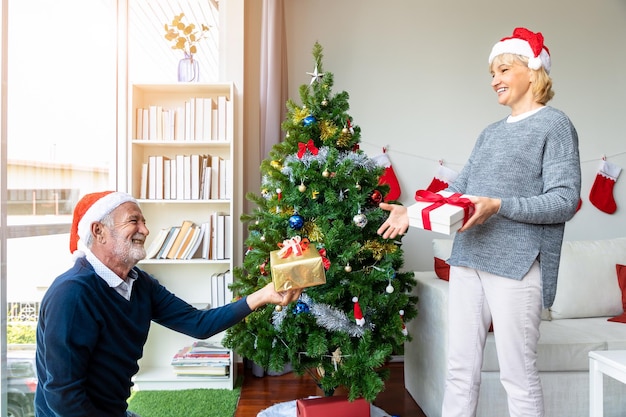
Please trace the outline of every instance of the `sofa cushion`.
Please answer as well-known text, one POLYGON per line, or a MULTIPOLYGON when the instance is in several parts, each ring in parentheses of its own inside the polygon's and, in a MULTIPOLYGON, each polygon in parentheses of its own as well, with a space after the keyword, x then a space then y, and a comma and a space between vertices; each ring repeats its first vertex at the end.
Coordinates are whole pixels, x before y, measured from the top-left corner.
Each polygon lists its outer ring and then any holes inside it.
POLYGON ((448 281, 449 279, 449 273, 450 267, 447 263, 447 261, 451 255, 453 240, 447 239, 433 239, 432 243, 434 259, 434 269, 437 276, 441 279, 448 281))
POLYGON ((618 322, 622 323, 626 323, 626 265, 617 264, 616 268, 618 283, 621 291, 622 301, 622 306, 623 312, 622 314, 608 319, 610 321, 618 322))
MULTIPOLYGON (((603 317, 598 318, 574 319, 566 319, 541 322, 537 364, 539 371, 588 371, 588 352, 594 350, 619 350, 626 349, 626 327, 620 323, 609 322, 603 317)), ((488 335, 484 353, 483 371, 499 371, 494 335, 488 335)))
POLYGON ((552 318, 557 319, 595 317, 611 317, 623 313, 619 284, 615 278, 615 264, 626 264, 626 237, 613 239, 563 242, 555 300, 550 309, 552 318))

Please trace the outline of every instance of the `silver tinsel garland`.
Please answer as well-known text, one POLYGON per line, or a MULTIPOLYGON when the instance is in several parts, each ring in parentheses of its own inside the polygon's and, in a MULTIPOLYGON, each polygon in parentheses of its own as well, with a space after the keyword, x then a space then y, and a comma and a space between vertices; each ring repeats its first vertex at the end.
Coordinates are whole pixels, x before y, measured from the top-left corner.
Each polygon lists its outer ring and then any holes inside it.
MULTIPOLYGON (((330 331, 333 331, 346 333, 353 337, 362 337, 367 330, 373 330, 375 326, 371 323, 367 323, 363 326, 359 326, 342 311, 334 307, 313 301, 306 293, 302 293, 300 299, 303 302, 309 307, 309 313, 315 317, 318 325, 330 331)), ((280 311, 274 311, 272 320, 275 328, 279 331, 286 316, 289 312, 287 308, 280 311)), ((299 313, 303 315, 308 313, 299 313)))
MULTIPOLYGON (((297 154, 292 154, 286 157, 281 171, 284 175, 288 175, 292 183, 295 183, 300 180, 293 177, 293 171, 290 165, 295 162, 301 163, 308 169, 310 168, 312 163, 316 162, 321 166, 326 164, 330 147, 324 146, 319 148, 317 156, 307 151, 301 158, 298 158, 297 154)), ((337 166, 341 165, 347 160, 351 162, 351 167, 358 168, 363 168, 370 172, 377 168, 378 166, 376 162, 368 157, 365 153, 359 152, 346 151, 340 153, 336 162, 337 166)), ((351 170, 346 173, 348 177, 351 173, 351 170)))

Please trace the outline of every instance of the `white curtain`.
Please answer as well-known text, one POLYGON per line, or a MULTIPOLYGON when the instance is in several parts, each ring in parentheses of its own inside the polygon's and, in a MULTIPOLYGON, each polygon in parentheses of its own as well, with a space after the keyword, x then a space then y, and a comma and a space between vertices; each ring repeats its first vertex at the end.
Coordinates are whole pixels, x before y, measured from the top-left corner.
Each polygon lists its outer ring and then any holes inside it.
POLYGON ((261 158, 265 158, 272 147, 274 145, 282 140, 281 124, 286 114, 285 106, 287 98, 287 64, 284 13, 284 0, 264 0, 263 7, 261 43, 260 94, 260 138, 261 142, 260 146, 261 158))

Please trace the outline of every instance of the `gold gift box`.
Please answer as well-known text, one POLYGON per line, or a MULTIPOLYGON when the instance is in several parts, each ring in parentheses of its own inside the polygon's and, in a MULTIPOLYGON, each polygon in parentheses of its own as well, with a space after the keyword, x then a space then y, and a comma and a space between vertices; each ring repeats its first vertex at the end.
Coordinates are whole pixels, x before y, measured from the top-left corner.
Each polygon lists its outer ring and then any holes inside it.
POLYGON ((283 291, 293 289, 304 288, 324 284, 326 283, 325 271, 321 256, 314 247, 305 249, 300 256, 292 253, 285 258, 280 257, 279 250, 270 252, 270 261, 272 278, 276 291, 283 291))

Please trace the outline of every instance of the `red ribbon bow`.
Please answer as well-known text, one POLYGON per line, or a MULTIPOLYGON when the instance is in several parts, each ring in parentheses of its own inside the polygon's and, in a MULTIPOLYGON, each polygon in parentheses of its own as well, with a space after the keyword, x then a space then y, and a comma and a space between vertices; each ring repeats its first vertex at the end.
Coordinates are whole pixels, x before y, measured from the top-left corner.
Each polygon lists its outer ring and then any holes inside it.
POLYGON ((326 256, 326 249, 324 248, 322 248, 318 250, 318 251, 322 259, 323 267, 324 265, 325 270, 327 270, 330 268, 330 264, 331 264, 329 260, 326 256))
POLYGON ((462 198, 460 193, 455 193, 448 197, 444 197, 443 195, 424 190, 417 190, 415 196, 415 200, 419 202, 431 202, 434 203, 422 210, 422 221, 425 230, 431 230, 430 212, 443 205, 448 204, 464 208, 464 215, 463 224, 467 221, 473 212, 474 205, 468 198, 462 198))
POLYGON ((302 239, 300 236, 295 236, 290 239, 284 240, 282 243, 278 243, 278 247, 281 248, 277 254, 283 258, 286 258, 293 253, 297 256, 301 256, 303 252, 308 248, 309 242, 307 238, 302 239))
POLYGON ((318 149, 314 144, 313 140, 309 138, 309 140, 306 144, 302 142, 298 143, 298 147, 299 149, 297 154, 299 159, 301 159, 304 155, 307 149, 314 155, 318 155, 318 149))

